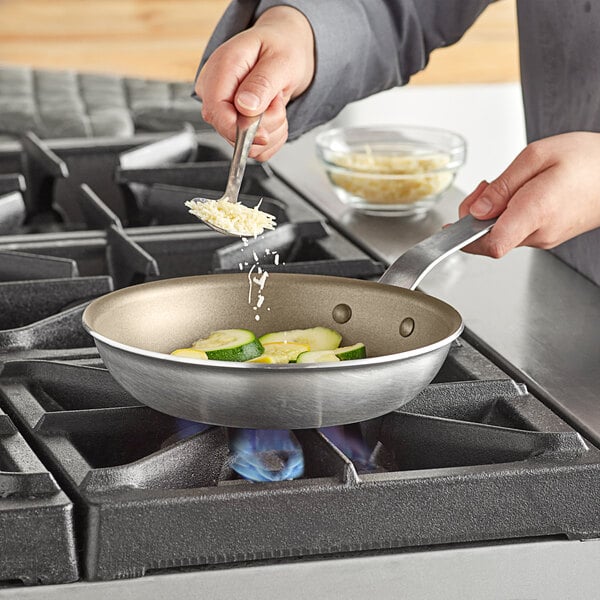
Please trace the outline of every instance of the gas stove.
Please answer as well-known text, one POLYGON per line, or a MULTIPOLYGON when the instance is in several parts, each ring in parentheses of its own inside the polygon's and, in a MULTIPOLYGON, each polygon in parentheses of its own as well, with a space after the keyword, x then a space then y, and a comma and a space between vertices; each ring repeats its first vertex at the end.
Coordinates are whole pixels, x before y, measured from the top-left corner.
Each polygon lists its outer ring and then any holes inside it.
MULTIPOLYGON (((347 582, 337 589, 347 598, 363 593, 354 584, 348 565, 360 565, 371 573, 385 573, 379 598, 390 594, 390 566, 443 555, 449 556, 512 548, 516 557, 533 548, 555 548, 600 537, 600 451, 592 438, 541 394, 532 393, 515 371, 469 331, 455 343, 435 380, 415 400, 389 415, 351 426, 291 432, 304 461, 304 472, 298 479, 250 482, 232 468, 232 441, 239 432, 182 421, 140 405, 110 377, 80 321, 88 301, 114 289, 161 278, 239 271, 240 243, 214 233, 188 215, 182 202, 195 196, 218 197, 224 187, 230 151, 214 134, 185 130, 165 137, 143 136, 126 140, 44 141, 32 135, 0 149, 0 581, 0 598, 61 598, 70 590, 91 597, 112 594, 151 598, 177 591, 177 597, 195 597, 192 586, 202 586, 212 598, 252 594, 246 577, 262 579, 261 594, 315 572, 324 591, 326 577, 347 582)), ((276 247, 282 261, 268 269, 377 280, 389 261, 331 211, 322 212, 298 187, 266 165, 249 164, 241 200, 253 207, 258 201, 278 218, 278 229, 248 243, 252 252, 276 247)), ((588 557, 597 556, 596 542, 587 541, 588 557)), ((380 590, 373 579, 368 590, 380 590)))

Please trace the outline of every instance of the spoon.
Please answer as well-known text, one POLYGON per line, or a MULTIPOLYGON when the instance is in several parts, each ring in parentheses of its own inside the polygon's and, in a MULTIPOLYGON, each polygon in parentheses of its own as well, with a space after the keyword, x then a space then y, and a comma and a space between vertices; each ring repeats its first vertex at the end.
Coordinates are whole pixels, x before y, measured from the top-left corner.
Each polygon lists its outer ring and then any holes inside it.
MULTIPOLYGON (((218 202, 224 200, 235 204, 238 200, 240 189, 248 158, 248 154, 260 122, 262 115, 254 117, 247 117, 239 115, 236 126, 236 136, 233 154, 227 181, 225 192, 219 199, 194 198, 193 202, 197 203, 218 202)), ((225 235, 248 237, 253 237, 252 233, 235 232, 222 228, 194 213, 199 219, 209 227, 218 232, 225 235)))

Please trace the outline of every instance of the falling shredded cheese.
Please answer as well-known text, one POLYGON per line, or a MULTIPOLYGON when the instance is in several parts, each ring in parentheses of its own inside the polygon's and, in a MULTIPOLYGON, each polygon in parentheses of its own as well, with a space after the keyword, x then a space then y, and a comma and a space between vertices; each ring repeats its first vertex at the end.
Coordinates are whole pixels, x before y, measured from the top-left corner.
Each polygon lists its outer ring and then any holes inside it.
POLYGON ((247 276, 248 278, 249 286, 248 299, 248 303, 251 304, 252 302, 252 274, 257 265, 255 263, 250 269, 247 276))
MULTIPOLYGON (((254 264, 250 268, 247 274, 249 284, 248 297, 248 303, 253 306, 253 310, 258 311, 263 307, 266 298, 264 292, 269 274, 260 264, 260 257, 253 251, 254 264)), ((272 256, 276 265, 279 263, 279 254, 276 250, 264 249, 264 256, 272 256)), ((254 319, 259 320, 260 316, 257 314, 254 319)), ((270 312, 270 307, 265 306, 266 310, 270 312)), ((247 239, 244 244, 247 245, 247 239)), ((249 263, 243 263, 246 265, 249 263)))
POLYGON ((185 206, 189 209, 190 213, 202 220, 235 235, 246 236, 259 236, 265 229, 272 230, 276 228, 275 216, 259 210, 260 203, 252 209, 240 203, 234 203, 223 199, 219 200, 206 200, 194 199, 185 202, 185 206))
POLYGON ((253 277, 253 282, 258 285, 261 291, 264 287, 266 280, 268 276, 268 272, 264 271, 264 273, 263 271, 260 278, 253 277))

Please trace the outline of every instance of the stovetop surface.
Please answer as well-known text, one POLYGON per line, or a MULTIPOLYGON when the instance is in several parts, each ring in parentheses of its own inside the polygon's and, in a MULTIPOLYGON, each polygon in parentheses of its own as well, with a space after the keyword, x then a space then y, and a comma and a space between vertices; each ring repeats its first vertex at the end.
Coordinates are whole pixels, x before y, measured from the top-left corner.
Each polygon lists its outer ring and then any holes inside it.
MULTIPOLYGON (((314 556, 330 557, 395 549, 537 537, 594 538, 600 534, 594 499, 600 490, 600 451, 462 337, 456 342, 435 381, 403 409, 355 426, 291 432, 305 462, 302 476, 292 480, 249 482, 232 469, 232 442, 239 432, 185 422, 142 406, 113 381, 81 325, 81 313, 90 300, 113 289, 161 278, 239 270, 240 246, 198 224, 181 207, 183 200, 197 195, 218 196, 228 169, 227 152, 211 137, 206 141, 188 130, 146 143, 49 144, 30 136, 19 153, 0 153, 0 289, 0 551, 0 586, 134 578, 170 570, 314 556), (25 178, 7 174, 22 169, 25 178)), ((251 242, 251 250, 266 260, 265 249, 276 247, 282 260, 268 269, 377 279, 386 267, 359 245, 339 233, 318 210, 263 165, 250 166, 242 201, 254 206, 260 198, 281 223, 276 231, 251 242)))

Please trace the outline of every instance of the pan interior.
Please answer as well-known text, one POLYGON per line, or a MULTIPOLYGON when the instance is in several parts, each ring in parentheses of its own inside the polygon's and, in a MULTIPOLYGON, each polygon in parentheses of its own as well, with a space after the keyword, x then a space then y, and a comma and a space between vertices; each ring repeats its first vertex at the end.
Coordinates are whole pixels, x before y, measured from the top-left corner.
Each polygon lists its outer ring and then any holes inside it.
POLYGON ((234 328, 250 329, 258 336, 267 332, 323 326, 335 329, 343 335, 342 345, 364 342, 369 357, 379 356, 414 350, 440 342, 456 334, 463 324, 459 313, 446 303, 422 293, 376 283, 337 277, 306 275, 273 274, 268 277, 263 293, 265 301, 257 311, 249 301, 249 282, 246 273, 227 275, 213 275, 178 278, 144 284, 113 292, 94 301, 84 313, 84 322, 89 329, 109 340, 138 349, 168 354, 176 348, 186 347, 215 330, 234 328), (340 313, 348 316, 347 306, 352 313, 347 322, 338 323, 340 313))

